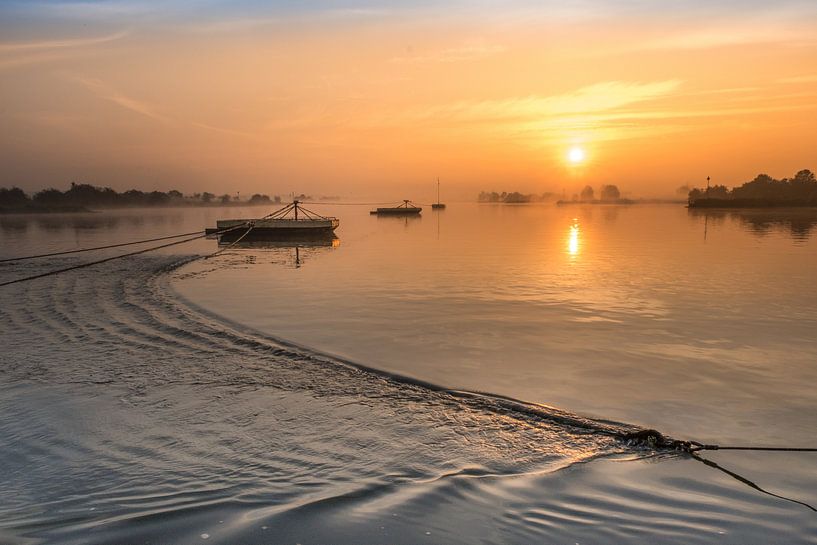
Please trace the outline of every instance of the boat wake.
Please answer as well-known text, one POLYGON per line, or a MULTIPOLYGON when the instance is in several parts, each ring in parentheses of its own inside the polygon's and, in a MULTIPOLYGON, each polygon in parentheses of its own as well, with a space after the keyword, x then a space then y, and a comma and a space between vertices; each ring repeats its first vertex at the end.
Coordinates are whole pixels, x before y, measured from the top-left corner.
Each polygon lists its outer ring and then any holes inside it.
POLYGON ((208 313, 179 298, 169 286, 170 278, 186 260, 171 256, 140 257, 16 286, 13 293, 3 293, 0 319, 4 323, 0 434, 9 439, 0 448, 9 475, 1 483, 0 534, 67 542, 102 542, 127 536, 189 536, 199 517, 228 519, 259 520, 338 501, 388 504, 419 485, 430 486, 456 478, 506 476, 553 471, 602 456, 644 457, 653 453, 648 442, 627 440, 640 428, 620 423, 588 419, 559 409, 483 393, 458 391, 343 360, 252 331, 208 313))

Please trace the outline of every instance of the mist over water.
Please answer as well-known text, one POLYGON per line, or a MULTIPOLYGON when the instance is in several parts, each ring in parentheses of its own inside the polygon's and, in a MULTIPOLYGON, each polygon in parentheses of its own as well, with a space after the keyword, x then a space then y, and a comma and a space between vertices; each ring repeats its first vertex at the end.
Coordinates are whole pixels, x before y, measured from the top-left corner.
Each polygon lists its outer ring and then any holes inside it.
MULTIPOLYGON (((759 442, 814 437, 814 294, 805 289, 817 268, 811 231, 766 219, 762 237, 737 217, 703 218, 672 207, 576 208, 459 205, 412 221, 371 218, 365 208, 332 212, 341 217, 340 244, 298 247, 254 245, 229 249, 214 259, 189 262, 189 256, 218 248, 211 240, 10 287, 0 292, 3 348, 0 370, 0 457, 6 470, 0 485, 0 541, 131 543, 159 540, 176 543, 477 542, 629 542, 706 543, 727 536, 745 543, 814 542, 815 516, 801 507, 767 497, 680 455, 653 453, 620 440, 618 435, 649 425, 682 438, 759 442), (499 397, 465 395, 456 389, 482 391, 557 407, 536 406, 499 397), (754 254, 751 268, 734 267, 754 254)), ((144 238, 210 226, 226 210, 152 210, 85 215, 1 218, 2 257, 144 238)), ((814 502, 814 460, 800 456, 723 458, 714 458, 734 465, 779 492, 814 502)), ((0 281, 81 262, 87 255, 0 265, 0 281)))

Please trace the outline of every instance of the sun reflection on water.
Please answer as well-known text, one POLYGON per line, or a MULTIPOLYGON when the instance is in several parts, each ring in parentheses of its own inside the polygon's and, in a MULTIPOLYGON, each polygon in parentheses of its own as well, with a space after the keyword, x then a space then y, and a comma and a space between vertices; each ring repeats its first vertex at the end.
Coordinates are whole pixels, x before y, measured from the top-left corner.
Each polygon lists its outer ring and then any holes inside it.
POLYGON ((568 240, 568 254, 574 257, 578 255, 580 250, 580 242, 579 237, 580 231, 578 222, 577 218, 573 218, 573 223, 570 227, 569 235, 568 240))

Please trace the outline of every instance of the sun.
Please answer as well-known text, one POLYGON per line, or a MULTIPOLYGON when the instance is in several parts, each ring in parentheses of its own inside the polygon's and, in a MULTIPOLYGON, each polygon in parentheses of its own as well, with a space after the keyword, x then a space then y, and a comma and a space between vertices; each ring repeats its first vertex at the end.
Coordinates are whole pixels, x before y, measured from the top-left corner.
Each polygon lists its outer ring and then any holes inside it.
POLYGON ((574 164, 578 164, 584 162, 586 155, 584 149, 577 146, 573 146, 569 151, 567 157, 570 163, 574 164))

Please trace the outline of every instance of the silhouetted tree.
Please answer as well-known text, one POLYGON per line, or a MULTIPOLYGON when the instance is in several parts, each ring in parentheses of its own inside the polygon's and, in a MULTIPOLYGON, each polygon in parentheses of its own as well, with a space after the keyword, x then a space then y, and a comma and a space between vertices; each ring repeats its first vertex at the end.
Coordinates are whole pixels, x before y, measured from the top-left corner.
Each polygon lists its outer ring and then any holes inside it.
MULTIPOLYGON (((108 187, 97 187, 89 184, 79 183, 71 183, 70 188, 64 192, 54 188, 45 189, 35 193, 31 199, 19 188, 0 188, 0 208, 49 207, 68 207, 72 208, 93 207, 144 206, 159 206, 199 202, 209 203, 216 197, 211 193, 195 194, 192 199, 186 199, 179 190, 171 190, 167 192, 155 191, 148 193, 134 189, 119 193, 108 187)), ((221 202, 225 204, 230 202, 231 196, 226 194, 221 196, 221 202)), ((269 196, 259 195, 265 202, 269 202, 269 196)))
POLYGON ((147 196, 144 192, 134 189, 130 189, 132 190, 125 191, 122 195, 123 198, 121 202, 123 205, 130 206, 143 206, 147 204, 147 196))
POLYGON ((33 197, 34 202, 41 205, 51 205, 64 204, 65 200, 63 192, 53 188, 42 190, 36 193, 33 197))
POLYGON ((152 206, 169 204, 170 198, 166 193, 157 191, 153 191, 147 195, 147 204, 152 206))
POLYGON ((594 201, 594 191, 591 186, 587 185, 581 190, 580 197, 581 201, 594 201))
POLYGON ((724 199, 728 199, 730 196, 730 192, 728 188, 724 185, 714 185, 709 188, 705 193, 708 198, 724 199))
POLYGON ((600 197, 602 201, 614 201, 620 199, 620 192, 616 185, 602 185, 600 192, 600 197))
POLYGON ((228 194, 224 194, 219 197, 219 199, 222 205, 226 205, 230 203, 231 199, 230 195, 228 194))
POLYGON ((766 174, 760 174, 752 180, 730 190, 722 185, 712 186, 709 190, 697 189, 691 190, 689 194, 690 203, 703 200, 710 199, 716 204, 721 200, 732 200, 741 206, 801 206, 812 205, 817 206, 817 182, 813 173, 809 170, 800 170, 792 179, 786 178, 778 180, 766 174))
POLYGON ((250 198, 249 203, 254 205, 265 204, 269 204, 271 201, 270 197, 267 195, 255 194, 250 198))
POLYGON ((530 201, 529 195, 525 195, 518 192, 513 192, 509 193, 505 196, 504 202, 509 203, 525 203, 530 201))
POLYGON ((0 207, 22 207, 31 203, 31 199, 27 196, 23 190, 17 187, 13 187, 9 189, 0 188, 0 207))

